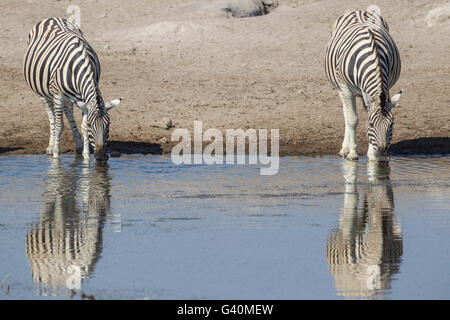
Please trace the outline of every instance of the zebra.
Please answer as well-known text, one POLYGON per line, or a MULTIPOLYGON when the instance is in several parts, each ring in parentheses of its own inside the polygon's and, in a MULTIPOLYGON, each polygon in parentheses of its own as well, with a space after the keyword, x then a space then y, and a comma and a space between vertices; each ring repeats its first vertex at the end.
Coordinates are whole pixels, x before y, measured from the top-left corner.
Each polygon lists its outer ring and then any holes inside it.
POLYGON ((101 161, 107 159, 106 150, 106 145, 109 135, 109 128, 110 120, 108 111, 120 104, 122 98, 113 100, 105 105, 99 89, 100 63, 96 53, 84 37, 82 32, 77 26, 63 18, 53 17, 41 21, 35 25, 29 33, 28 42, 28 48, 24 57, 23 73, 26 81, 31 89, 39 95, 45 103, 50 125, 50 138, 46 154, 53 154, 53 158, 59 158, 60 146, 60 138, 64 128, 63 114, 65 114, 72 130, 72 134, 76 145, 75 151, 86 159, 89 159, 89 145, 94 149, 94 159, 101 161), (73 116, 73 107, 74 103, 82 112, 82 122, 81 129, 83 136, 82 140, 73 116))
POLYGON ((389 26, 377 11, 372 8, 366 11, 356 10, 347 12, 337 19, 332 29, 332 34, 325 51, 325 69, 328 80, 338 92, 343 104, 343 109, 345 121, 345 135, 339 155, 351 160, 358 160, 357 150, 356 129, 358 121, 355 96, 362 96, 368 114, 367 129, 366 133, 369 146, 367 154, 370 161, 389 161, 388 154, 393 131, 394 117, 391 110, 398 105, 402 90, 391 98, 389 91, 399 78, 401 70, 401 63, 399 51, 393 39, 389 33, 389 26))

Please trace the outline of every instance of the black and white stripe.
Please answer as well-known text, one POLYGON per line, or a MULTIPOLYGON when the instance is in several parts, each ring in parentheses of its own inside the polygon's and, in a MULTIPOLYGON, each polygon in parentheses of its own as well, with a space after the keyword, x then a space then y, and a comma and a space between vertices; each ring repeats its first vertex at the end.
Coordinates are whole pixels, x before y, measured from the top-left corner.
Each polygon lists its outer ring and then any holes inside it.
POLYGON ((60 137, 64 128, 63 113, 65 113, 70 124, 78 153, 83 152, 84 157, 89 157, 89 144, 95 149, 95 158, 99 160, 106 158, 106 143, 108 138, 110 120, 107 111, 120 103, 120 99, 111 104, 105 105, 99 89, 100 67, 99 60, 95 52, 83 36, 82 32, 77 26, 62 18, 50 18, 37 23, 30 32, 28 42, 28 47, 24 60, 24 77, 31 89, 41 96, 46 103, 50 122, 50 138, 47 152, 57 158, 59 154, 60 137), (83 112, 83 122, 82 126, 83 142, 73 117, 73 107, 74 101, 83 112))
POLYGON ((372 160, 383 160, 387 158, 387 154, 392 136, 394 118, 391 110, 398 102, 401 94, 394 96, 391 100, 389 91, 399 78, 401 67, 400 55, 395 43, 389 33, 389 27, 383 18, 377 13, 373 11, 361 11, 357 10, 346 13, 337 20, 332 29, 332 36, 326 48, 325 61, 326 74, 330 82, 338 91, 343 103, 346 123, 346 133, 340 154, 350 159, 357 159, 356 148, 356 131, 357 120, 355 96, 361 96, 368 110, 367 134, 369 145, 368 157, 372 160))

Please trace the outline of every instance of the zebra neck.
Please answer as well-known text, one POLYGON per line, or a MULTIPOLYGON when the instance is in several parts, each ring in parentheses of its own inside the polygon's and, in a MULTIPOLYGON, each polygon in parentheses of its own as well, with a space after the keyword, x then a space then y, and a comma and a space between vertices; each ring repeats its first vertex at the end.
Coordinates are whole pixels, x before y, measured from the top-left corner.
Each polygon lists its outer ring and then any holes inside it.
POLYGON ((95 91, 91 90, 88 94, 84 101, 85 101, 87 106, 88 106, 88 113, 91 113, 95 111, 102 110, 102 111, 105 109, 104 102, 100 93, 98 89, 95 89, 95 91))
POLYGON ((98 114, 98 113, 102 114, 106 112, 106 109, 103 104, 93 103, 91 104, 89 104, 88 111, 88 115, 94 114, 98 114))
POLYGON ((363 92, 363 98, 364 104, 367 109, 372 109, 370 110, 379 109, 386 110, 389 101, 388 96, 389 98, 389 93, 386 94, 385 92, 382 94, 375 93, 375 94, 370 95, 363 92))

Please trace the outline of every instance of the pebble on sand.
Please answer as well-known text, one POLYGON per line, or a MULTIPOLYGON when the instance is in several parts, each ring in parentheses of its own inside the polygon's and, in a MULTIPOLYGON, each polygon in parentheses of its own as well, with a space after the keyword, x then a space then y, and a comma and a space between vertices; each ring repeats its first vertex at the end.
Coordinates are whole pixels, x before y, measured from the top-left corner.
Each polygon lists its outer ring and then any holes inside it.
POLYGON ((437 24, 440 24, 446 22, 450 19, 450 3, 447 3, 447 4, 437 7, 429 11, 428 16, 427 14, 426 20, 428 27, 431 27, 437 24))
POLYGON ((160 123, 160 127, 166 130, 168 130, 173 127, 173 124, 171 119, 167 118, 162 118, 164 119, 161 119, 160 123))

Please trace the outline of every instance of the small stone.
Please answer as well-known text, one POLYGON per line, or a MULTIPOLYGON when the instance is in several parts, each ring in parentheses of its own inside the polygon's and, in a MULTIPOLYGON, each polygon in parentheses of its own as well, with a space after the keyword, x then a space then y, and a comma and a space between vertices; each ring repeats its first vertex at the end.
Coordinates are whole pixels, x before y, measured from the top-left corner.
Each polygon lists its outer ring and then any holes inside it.
POLYGON ((121 153, 118 151, 112 151, 111 150, 110 155, 112 158, 117 158, 121 157, 121 153))
POLYGON ((450 17, 450 3, 448 3, 442 6, 438 7, 437 7, 429 11, 427 17, 426 15, 426 20, 428 27, 431 27, 435 25, 444 23, 448 21, 450 17))
POLYGON ((167 118, 163 118, 160 123, 160 127, 166 130, 168 130, 173 127, 173 124, 171 119, 167 118))
POLYGON ((165 144, 169 142, 168 141, 166 137, 164 137, 159 140, 159 141, 161 144, 165 144))

